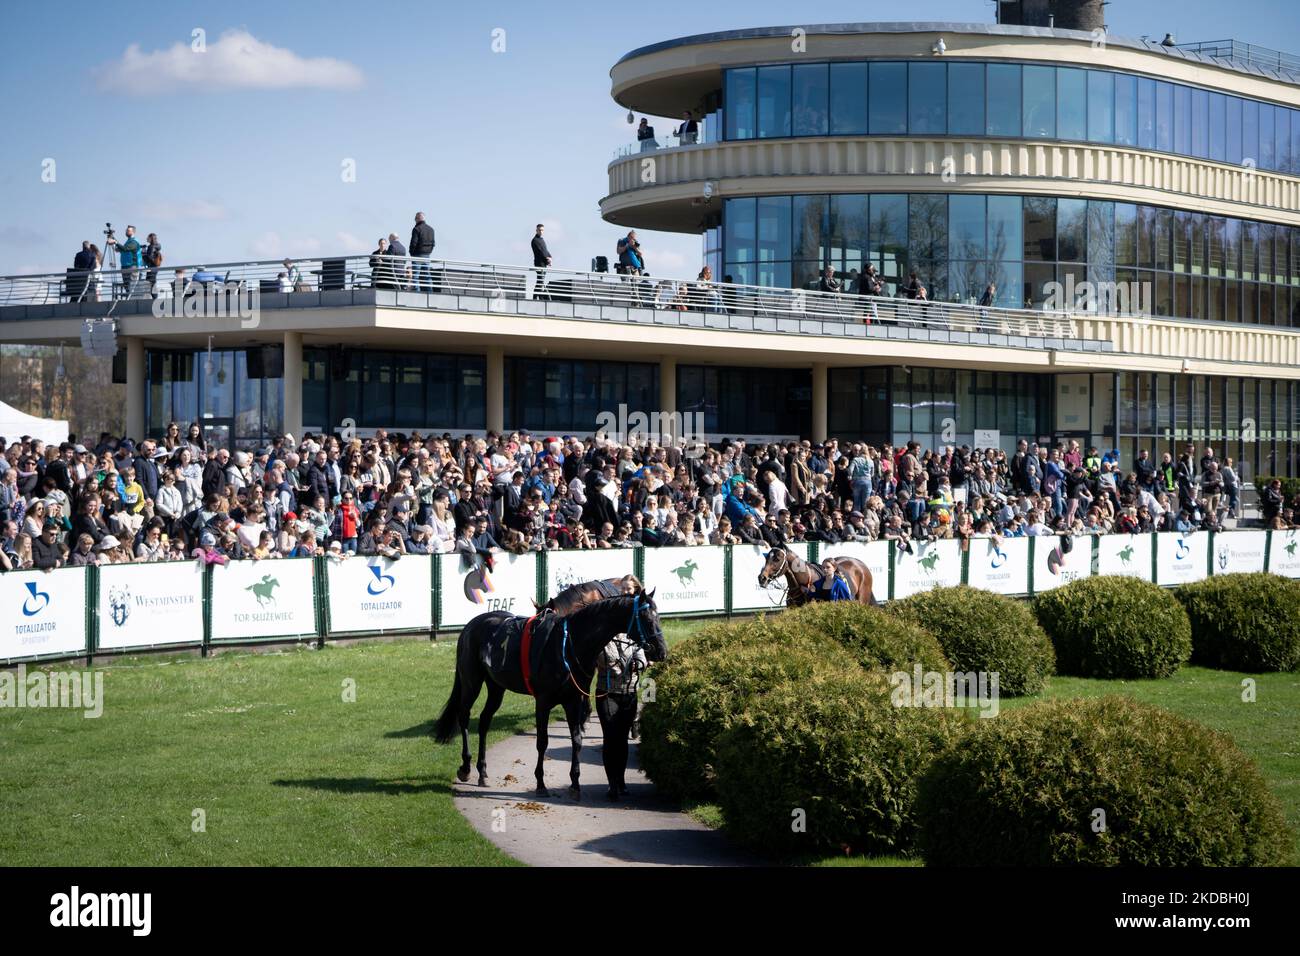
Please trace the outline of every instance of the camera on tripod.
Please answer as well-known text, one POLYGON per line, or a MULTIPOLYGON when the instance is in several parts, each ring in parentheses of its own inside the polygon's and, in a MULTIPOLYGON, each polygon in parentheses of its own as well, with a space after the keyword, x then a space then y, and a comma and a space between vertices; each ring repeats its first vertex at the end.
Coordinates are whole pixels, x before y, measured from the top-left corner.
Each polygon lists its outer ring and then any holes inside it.
POLYGON ((111 222, 106 222, 103 233, 107 241, 108 240, 115 240, 115 231, 111 222))

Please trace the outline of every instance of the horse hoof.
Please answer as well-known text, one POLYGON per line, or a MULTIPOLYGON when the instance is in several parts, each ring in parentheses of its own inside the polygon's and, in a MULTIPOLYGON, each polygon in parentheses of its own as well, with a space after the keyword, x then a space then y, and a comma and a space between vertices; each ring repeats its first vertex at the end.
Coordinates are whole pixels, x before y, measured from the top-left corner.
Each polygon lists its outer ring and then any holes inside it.
POLYGON ((488 787, 488 779, 485 774, 481 774, 478 779, 478 786, 483 787, 488 787))
POLYGON ((571 786, 568 791, 570 796, 576 801, 581 801, 581 792, 579 786, 571 786))
POLYGON ((537 796, 545 797, 549 797, 551 795, 549 790, 543 786, 538 786, 535 792, 537 796))
POLYGON ((468 768, 462 768, 457 771, 457 777, 460 782, 467 782, 471 773, 468 768))
POLYGON ((620 798, 620 795, 618 791, 614 789, 607 790, 606 799, 611 802, 618 802, 620 798))

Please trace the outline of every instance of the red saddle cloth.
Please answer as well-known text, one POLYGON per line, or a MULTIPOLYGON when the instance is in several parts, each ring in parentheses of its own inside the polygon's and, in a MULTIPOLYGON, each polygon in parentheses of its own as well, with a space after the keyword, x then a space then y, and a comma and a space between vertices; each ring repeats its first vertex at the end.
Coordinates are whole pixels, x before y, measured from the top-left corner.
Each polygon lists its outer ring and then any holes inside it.
POLYGON ((520 660, 523 679, 527 692, 530 696, 534 696, 531 680, 531 646, 533 625, 536 619, 536 614, 527 620, 523 629, 520 656, 520 660))

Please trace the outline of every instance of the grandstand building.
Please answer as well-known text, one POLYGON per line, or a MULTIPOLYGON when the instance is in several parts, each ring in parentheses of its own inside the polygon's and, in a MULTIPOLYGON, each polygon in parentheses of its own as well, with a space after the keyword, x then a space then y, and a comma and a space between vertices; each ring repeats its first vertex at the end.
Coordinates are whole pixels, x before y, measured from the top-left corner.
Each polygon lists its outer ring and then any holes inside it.
POLYGON ((221 439, 249 446, 281 432, 341 428, 473 432, 496 429, 592 434, 602 411, 702 413, 707 437, 832 436, 931 446, 1033 438, 1118 448, 1126 464, 1139 446, 1165 452, 1190 441, 1237 460, 1241 476, 1300 475, 1300 73, 1291 57, 1233 43, 1178 45, 1110 36, 1097 24, 1101 4, 1081 2, 1053 25, 1035 25, 1044 3, 1001 3, 1000 24, 872 23, 770 27, 671 39, 630 52, 611 68, 613 100, 634 114, 700 120, 697 136, 635 144, 610 161, 601 216, 618 227, 700 234, 703 259, 726 284, 667 309, 661 280, 549 271, 543 286, 531 268, 434 262, 427 286, 409 272, 378 276, 365 256, 302 262, 307 281, 287 292, 276 281, 278 262, 207 267, 260 299, 257 317, 158 314, 147 294, 94 303, 70 276, 16 277, 0 295, 0 339, 12 343, 76 343, 86 321, 114 321, 131 434, 156 433, 169 419, 202 421, 221 439), (884 281, 884 297, 871 301, 816 292, 824 267, 850 278, 872 265, 884 281), (898 298, 914 270, 930 302, 898 298), (993 282, 992 306, 977 305, 993 282))

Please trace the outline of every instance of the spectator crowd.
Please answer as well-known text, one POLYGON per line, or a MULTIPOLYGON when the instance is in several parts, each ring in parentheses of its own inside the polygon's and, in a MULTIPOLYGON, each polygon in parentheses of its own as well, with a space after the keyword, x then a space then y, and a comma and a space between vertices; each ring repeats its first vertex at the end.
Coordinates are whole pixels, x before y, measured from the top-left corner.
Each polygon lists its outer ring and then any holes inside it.
MULTIPOLYGON (((286 435, 253 450, 212 446, 198 424, 170 424, 160 438, 117 439, 105 433, 91 449, 73 438, 56 446, 25 438, 0 445, 0 570, 171 560, 217 563, 290 557, 453 553, 489 564, 499 552, 749 543, 766 547, 802 541, 851 542, 953 538, 1212 530, 1240 514, 1241 482, 1231 460, 1188 444, 1176 460, 1167 452, 1157 461, 1144 449, 1124 468, 1115 451, 1082 450, 1076 442, 1050 448, 1020 440, 1016 450, 873 446, 863 443, 794 441, 752 445, 736 438, 689 456, 678 445, 514 433, 463 438, 377 433, 368 438, 286 435)), ((1300 499, 1287 501, 1276 479, 1258 492, 1265 527, 1295 528, 1300 499)))

